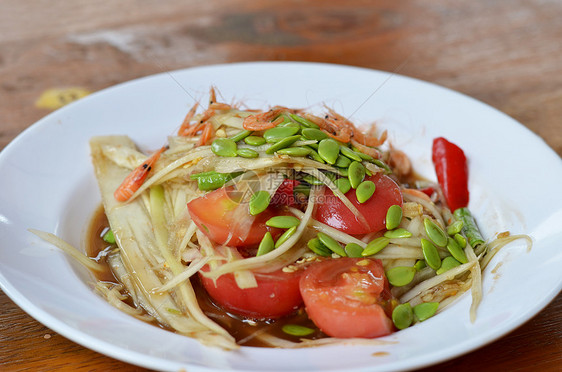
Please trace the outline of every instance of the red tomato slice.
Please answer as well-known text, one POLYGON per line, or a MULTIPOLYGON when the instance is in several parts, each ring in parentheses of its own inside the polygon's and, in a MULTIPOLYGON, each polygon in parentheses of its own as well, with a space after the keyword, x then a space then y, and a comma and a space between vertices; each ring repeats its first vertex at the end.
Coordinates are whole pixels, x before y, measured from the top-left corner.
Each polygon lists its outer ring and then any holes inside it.
POLYGON ((254 217, 250 215, 246 206, 241 206, 241 208, 237 208, 240 204, 236 202, 233 188, 222 188, 210 192, 201 197, 189 202, 187 206, 192 219, 199 229, 213 241, 219 244, 228 244, 229 246, 242 247, 259 244, 266 232, 270 231, 274 237, 279 235, 281 231, 277 229, 266 226, 265 222, 274 216, 281 213, 271 207, 254 217), (249 227, 244 225, 253 219, 249 227))
POLYGON ((356 197, 354 188, 348 191, 345 195, 364 217, 368 222, 368 226, 366 226, 358 220, 354 214, 347 208, 341 200, 334 195, 330 189, 325 188, 323 195, 322 202, 319 202, 316 210, 315 219, 341 231, 350 234, 364 234, 379 231, 385 228, 385 224, 386 214, 389 207, 396 204, 402 206, 403 201, 401 192, 399 186, 388 176, 380 174, 365 178, 374 182, 376 186, 375 192, 371 198, 364 203, 359 203, 356 197))
POLYGON ((309 318, 327 335, 340 338, 371 338, 383 336, 392 333, 394 329, 393 324, 389 316, 392 310, 392 298, 382 264, 380 260, 359 258, 340 258, 327 260, 313 264, 307 268, 300 282, 300 289, 309 318))
POLYGON ((271 200, 271 205, 282 205, 293 206, 298 204, 296 199, 294 195, 294 188, 300 184, 300 182, 296 180, 290 179, 285 179, 278 189, 274 195, 271 200))
POLYGON ((299 288, 299 282, 303 271, 299 271, 292 273, 287 273, 280 270, 274 272, 265 274, 259 273, 254 273, 258 286, 254 288, 241 289, 237 285, 233 274, 226 274, 219 277, 216 281, 216 286, 212 279, 207 278, 200 274, 201 281, 204 287, 217 304, 234 313, 251 318, 260 319, 266 318, 271 319, 290 314, 300 307, 302 303, 302 299, 299 288))

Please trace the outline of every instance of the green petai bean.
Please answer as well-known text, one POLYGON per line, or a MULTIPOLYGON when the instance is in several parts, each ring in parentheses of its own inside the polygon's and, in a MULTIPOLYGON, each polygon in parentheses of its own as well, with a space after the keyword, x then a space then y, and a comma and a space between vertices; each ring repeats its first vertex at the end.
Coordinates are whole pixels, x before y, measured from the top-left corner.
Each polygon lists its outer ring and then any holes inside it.
POLYGON ((384 233, 384 237, 391 239, 408 238, 412 236, 411 232, 403 228, 398 228, 393 230, 387 231, 384 233))
POLYGON ((447 240, 448 236, 439 225, 437 225, 434 221, 429 218, 424 218, 424 225, 425 231, 430 240, 435 244, 440 247, 445 247, 447 244, 447 240))
POLYGON ((116 244, 116 242, 114 234, 112 230, 110 229, 103 235, 102 239, 107 243, 112 244, 116 244))
MULTIPOLYGON (((318 143, 310 143, 307 145, 305 145, 316 151, 318 150, 318 143)), ((307 139, 301 136, 301 140, 305 141, 307 139)), ((322 163, 326 163, 323 161, 322 159, 322 163)))
POLYGON ((249 202, 249 211, 251 215, 256 215, 264 211, 269 205, 271 198, 270 194, 266 190, 261 190, 252 195, 249 202))
POLYGON ((342 154, 343 155, 354 161, 360 162, 363 160, 361 156, 357 153, 349 148, 345 146, 340 146, 340 151, 342 154))
POLYGON ((320 156, 315 149, 312 148, 312 146, 308 145, 308 148, 311 150, 309 154, 309 157, 316 161, 321 163, 324 164, 325 162, 320 156))
POLYGON ((267 130, 263 133, 263 137, 267 143, 276 143, 280 141, 285 138, 292 136, 298 133, 300 127, 294 127, 286 126, 284 127, 275 127, 267 130))
POLYGON ((293 121, 289 118, 285 118, 285 121, 278 125, 277 124, 277 128, 283 128, 287 127, 299 129, 297 131, 297 134, 301 129, 301 125, 293 121))
POLYGON ((447 227, 447 234, 451 236, 453 236, 458 233, 460 233, 464 225, 463 221, 459 220, 456 221, 447 227))
POLYGON ((349 172, 348 168, 339 168, 340 175, 344 177, 348 177, 349 176, 349 172))
POLYGON ((330 138, 324 139, 319 142, 318 152, 321 158, 325 160, 329 164, 335 164, 338 156, 340 147, 338 143, 334 140, 330 138))
POLYGON ((290 146, 295 142, 300 139, 300 135, 293 135, 295 136, 286 137, 275 143, 265 151, 268 154, 272 154, 279 150, 290 146))
POLYGON ((312 140, 321 141, 321 140, 329 138, 328 134, 321 130, 313 128, 306 128, 301 131, 301 132, 304 138, 308 140, 312 140))
POLYGON ((299 325, 291 324, 286 324, 282 326, 282 331, 287 334, 293 336, 300 337, 307 336, 312 334, 316 331, 315 330, 311 328, 299 325))
POLYGON ((266 225, 270 227, 285 229, 291 228, 292 227, 300 225, 300 221, 297 217, 293 216, 275 216, 266 221, 266 225))
POLYGON ((458 261, 463 264, 468 262, 468 260, 464 251, 460 246, 454 238, 448 237, 447 249, 452 256, 458 261))
POLYGON ((277 248, 287 241, 292 235, 296 232, 297 228, 295 225, 284 232, 278 239, 274 247, 277 248))
POLYGON ((297 122, 302 125, 308 128, 319 128, 319 126, 311 121, 301 116, 294 114, 290 114, 290 117, 297 122))
POLYGON ((252 146, 260 146, 266 143, 266 140, 263 138, 264 137, 251 135, 245 138, 244 137, 244 142, 249 145, 252 146))
POLYGON ((385 237, 380 237, 375 239, 368 243, 366 247, 362 253, 362 256, 370 256, 375 254, 379 252, 389 244, 390 240, 389 238, 385 237))
POLYGON ((413 307, 413 312, 415 316, 420 322, 424 321, 433 316, 436 312, 439 306, 439 302, 427 302, 425 303, 421 303, 413 307))
POLYGON ((458 233, 454 235, 454 239, 461 248, 463 249, 466 247, 467 243, 467 241, 465 237, 459 233, 458 233))
POLYGON ((333 252, 343 257, 347 256, 345 251, 337 241, 324 233, 320 232, 317 235, 317 236, 321 243, 333 252))
POLYGON ((413 279, 416 273, 416 268, 409 266, 397 266, 386 271, 386 276, 390 284, 396 287, 404 286, 410 283, 413 279))
POLYGON ((453 268, 461 265, 461 263, 451 256, 448 256, 443 259, 441 266, 436 272, 437 275, 440 275, 453 268))
POLYGON ((257 251, 256 256, 260 256, 270 252, 275 249, 275 244, 271 233, 270 232, 266 232, 260 243, 257 251))
POLYGON ((422 252, 427 265, 436 271, 441 267, 441 260, 438 252, 436 247, 429 240, 422 238, 421 240, 422 252))
POLYGON ((348 168, 348 176, 352 189, 356 189, 358 186, 363 180, 365 176, 365 168, 360 162, 354 161, 353 161, 348 168))
POLYGON ((358 244, 352 242, 347 244, 344 249, 348 257, 351 257, 358 258, 362 257, 362 253, 364 249, 358 244))
POLYGON ((237 142, 242 140, 251 135, 254 132, 247 130, 242 130, 230 138, 232 141, 237 142))
POLYGON ((330 257, 332 255, 332 251, 325 247, 318 238, 314 238, 310 240, 309 240, 307 244, 308 248, 315 253, 320 256, 326 257, 330 257))
POLYGON ((348 179, 346 178, 339 178, 334 181, 335 184, 342 193, 345 194, 351 189, 351 185, 348 179))
POLYGON ((259 157, 259 153, 257 151, 247 148, 239 148, 237 151, 237 155, 244 158, 255 158, 259 157))
POLYGON ((230 157, 236 157, 237 155, 236 150, 237 152, 237 146, 236 142, 231 139, 227 138, 218 138, 213 141, 211 145, 211 149, 213 153, 219 156, 230 157))
POLYGON ((370 199, 374 193, 376 188, 374 182, 368 180, 362 182, 357 186, 356 191, 356 197, 359 203, 364 203, 370 199))
POLYGON ((367 154, 365 154, 359 150, 353 147, 352 146, 352 150, 359 155, 359 157, 363 160, 370 161, 368 162, 373 162, 375 159, 371 156, 367 154))
POLYGON ((347 157, 340 155, 338 155, 336 162, 334 165, 337 167, 342 168, 347 168, 351 164, 351 160, 347 157))
POLYGON ((423 268, 427 267, 425 260, 418 260, 414 265, 413 267, 418 271, 422 270, 423 268))
POLYGON ((303 176, 303 180, 311 185, 317 185, 315 186, 323 185, 323 182, 321 181, 317 178, 311 175, 307 174, 308 175, 303 176))
POLYGON ((392 205, 387 211, 386 217, 385 222, 386 220, 386 229, 388 230, 392 230, 396 228, 400 225, 402 219, 403 213, 402 208, 398 205, 392 205))
POLYGON ((409 303, 405 303, 399 305, 395 307, 392 313, 392 320, 395 326, 400 330, 404 329, 410 326, 414 319, 413 311, 411 306, 409 303))
POLYGON ((382 161, 378 159, 374 159, 373 157, 372 163, 385 170, 385 173, 389 174, 393 172, 392 171, 390 167, 385 163, 382 161))
POLYGON ((277 151, 278 154, 287 155, 295 157, 302 157, 306 156, 310 154, 312 150, 310 148, 304 147, 289 147, 287 148, 281 149, 277 151))

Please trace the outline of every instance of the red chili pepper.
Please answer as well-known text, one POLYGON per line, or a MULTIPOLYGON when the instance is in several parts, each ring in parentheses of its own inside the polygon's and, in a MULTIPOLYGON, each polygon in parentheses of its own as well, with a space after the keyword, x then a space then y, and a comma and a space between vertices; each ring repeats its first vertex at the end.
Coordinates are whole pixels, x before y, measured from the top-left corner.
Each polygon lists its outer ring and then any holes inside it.
POLYGON ((289 179, 285 179, 277 190, 272 199, 271 202, 272 205, 282 205, 293 206, 298 204, 296 199, 294 195, 294 188, 301 183, 297 180, 289 179))
POLYGON ((438 181, 442 189, 449 208, 453 211, 459 208, 466 207, 469 201, 468 180, 468 170, 466 157, 462 149, 442 137, 433 140, 432 158, 436 172, 438 181))
POLYGON ((431 187, 425 187, 427 188, 420 189, 418 190, 424 193, 428 196, 431 197, 433 194, 435 190, 431 187))

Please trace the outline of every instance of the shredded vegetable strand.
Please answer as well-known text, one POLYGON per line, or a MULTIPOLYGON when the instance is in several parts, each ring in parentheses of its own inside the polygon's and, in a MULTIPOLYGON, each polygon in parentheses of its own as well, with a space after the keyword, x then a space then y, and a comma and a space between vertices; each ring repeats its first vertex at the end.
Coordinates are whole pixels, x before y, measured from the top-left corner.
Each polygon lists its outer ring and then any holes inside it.
POLYGON ((220 265, 219 261, 226 260, 226 257, 222 256, 218 254, 209 238, 198 229, 196 232, 196 236, 201 249, 202 253, 205 257, 213 258, 213 260, 210 260, 209 263, 210 270, 213 271, 220 265))
POLYGON ((482 299, 482 284, 481 269, 480 264, 476 256, 472 247, 468 243, 465 250, 465 252, 470 264, 471 263, 475 264, 471 269, 471 274, 472 286, 471 291, 472 301, 470 309, 470 319, 473 324, 476 319, 476 311, 482 299))
POLYGON ((190 221, 186 232, 183 236, 183 238, 178 247, 177 252, 177 259, 182 256, 183 252, 187 249, 188 244, 191 240, 195 234, 197 228, 196 224, 192 221, 190 221))
MULTIPOLYGON (((117 278, 118 282, 122 284, 126 289, 129 295, 133 301, 136 306, 140 306, 141 303, 146 303, 146 300, 140 300, 138 296, 142 296, 142 291, 139 291, 135 286, 135 282, 132 280, 131 275, 126 269, 119 252, 116 250, 107 256, 107 262, 113 274, 117 278)), ((150 313, 157 313, 154 311, 147 311, 150 313)))
POLYGON ((359 212, 359 211, 329 178, 323 173, 316 169, 312 169, 304 168, 303 171, 315 177, 326 185, 344 204, 355 216, 363 225, 369 227, 369 224, 363 214, 359 212))
POLYGON ((107 302, 119 310, 132 316, 140 320, 148 322, 151 322, 155 319, 151 316, 143 313, 142 309, 133 307, 124 302, 127 296, 122 295, 120 291, 123 287, 123 285, 113 285, 109 283, 97 282, 95 286, 96 291, 105 298, 107 302))
POLYGON ((203 146, 192 150, 187 154, 169 164, 153 175, 148 179, 139 188, 131 197, 129 201, 133 200, 154 184, 160 181, 163 177, 176 169, 181 166, 193 160, 207 156, 211 155, 212 153, 209 146, 203 146))
POLYGON ((435 217, 441 226, 447 226, 440 212, 437 208, 433 202, 422 197, 417 196, 410 193, 404 192, 403 196, 406 201, 413 202, 417 203, 421 205, 435 217))
POLYGON ((134 149, 127 147, 106 145, 101 147, 103 154, 117 165, 121 167, 133 170, 147 160, 148 156, 134 149))
MULTIPOLYGON (((393 244, 389 244, 379 253, 375 254, 374 258, 385 259, 424 259, 421 249, 417 248, 407 247, 399 245, 393 244)), ((411 264, 406 266, 412 266, 411 264)))
MULTIPOLYGON (((174 322, 161 314, 155 307, 157 304, 150 301, 149 294, 145 292, 140 281, 136 277, 129 274, 131 271, 123 261, 121 255, 117 253, 108 256, 108 263, 119 282, 123 284, 139 310, 142 309, 155 319, 160 323, 172 327, 180 332, 181 326, 176 324, 178 328, 171 326, 174 322)), ((160 303, 161 306, 170 305, 170 303, 164 300, 160 303)))
POLYGON ((531 250, 533 242, 531 238, 527 235, 513 235, 506 237, 502 238, 498 238, 488 244, 487 250, 480 263, 482 269, 485 269, 494 256, 498 253, 500 249, 514 241, 521 239, 525 240, 527 247, 527 253, 531 250))
MULTIPOLYGON (((239 270, 234 272, 235 281, 238 287, 242 289, 250 288, 254 288, 258 287, 257 281, 253 272, 249 270, 239 270)), ((229 260, 227 261, 232 262, 238 260, 242 260, 243 258, 236 248, 224 247, 227 249, 229 260)))
POLYGON ((193 260, 189 266, 182 272, 169 281, 163 286, 152 290, 157 293, 160 292, 164 292, 181 284, 195 274, 212 258, 208 257, 199 259, 193 260))
POLYGON ((425 291, 445 281, 454 279, 458 275, 466 272, 470 270, 475 264, 475 262, 469 262, 449 270, 442 274, 422 282, 400 297, 400 302, 403 303, 408 302, 416 296, 425 291))
POLYGON ((424 268, 420 270, 415 273, 414 277, 410 283, 406 285, 397 287, 393 287, 391 290, 393 295, 398 298, 402 297, 403 295, 418 284, 435 276, 436 274, 432 268, 428 267, 424 267, 424 268))
MULTIPOLYGON (((322 232, 328 235, 336 240, 345 244, 353 243, 357 244, 363 248, 368 244, 352 236, 327 225, 316 220, 311 217, 308 221, 308 225, 311 226, 320 232, 322 232)), ((301 211, 295 208, 289 208, 290 212, 302 220, 305 214, 301 211)))
POLYGON ((97 263, 81 252, 76 248, 71 245, 53 234, 41 231, 34 229, 27 229, 31 232, 40 238, 49 243, 57 247, 69 255, 73 258, 78 262, 87 268, 96 271, 103 271, 104 269, 103 265, 97 263))

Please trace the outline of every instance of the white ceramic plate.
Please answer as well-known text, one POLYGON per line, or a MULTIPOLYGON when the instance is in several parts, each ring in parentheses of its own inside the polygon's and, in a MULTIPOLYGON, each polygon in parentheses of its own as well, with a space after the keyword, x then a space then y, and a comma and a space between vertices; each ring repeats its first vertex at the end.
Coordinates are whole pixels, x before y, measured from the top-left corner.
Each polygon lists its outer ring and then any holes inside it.
POLYGON ((24 310, 51 329, 84 346, 120 360, 158 370, 208 371, 217 369, 259 371, 339 370, 370 371, 401 370, 425 366, 461 355, 499 338, 528 320, 546 306, 562 288, 562 249, 562 194, 550 192, 552 185, 562 185, 562 161, 540 138, 507 116, 468 97, 431 84, 383 72, 332 65, 296 63, 248 63, 202 67, 166 73, 129 82, 97 93, 55 112, 41 120, 17 137, 0 155, 0 283, 3 290, 24 310), (514 242, 500 253, 484 273, 484 297, 475 324, 469 321, 470 295, 466 295, 444 312, 416 326, 381 339, 378 345, 325 347, 297 350, 268 349, 243 347, 240 351, 228 352, 202 346, 198 342, 140 322, 117 311, 92 292, 90 274, 58 251, 25 230, 33 228, 55 233, 77 246, 82 246, 88 220, 100 201, 90 161, 88 141, 94 135, 128 134, 144 149, 156 149, 164 143, 166 135, 174 133, 194 99, 206 98, 210 85, 215 85, 227 100, 242 100, 250 106, 264 108, 271 104, 318 109, 325 103, 358 123, 369 123, 376 120, 389 131, 392 142, 411 155, 416 169, 424 176, 434 178, 430 157, 432 138, 442 135, 462 147, 470 160, 471 208, 487 238, 500 231, 529 234, 534 240, 533 250, 528 254, 524 243, 514 242))

